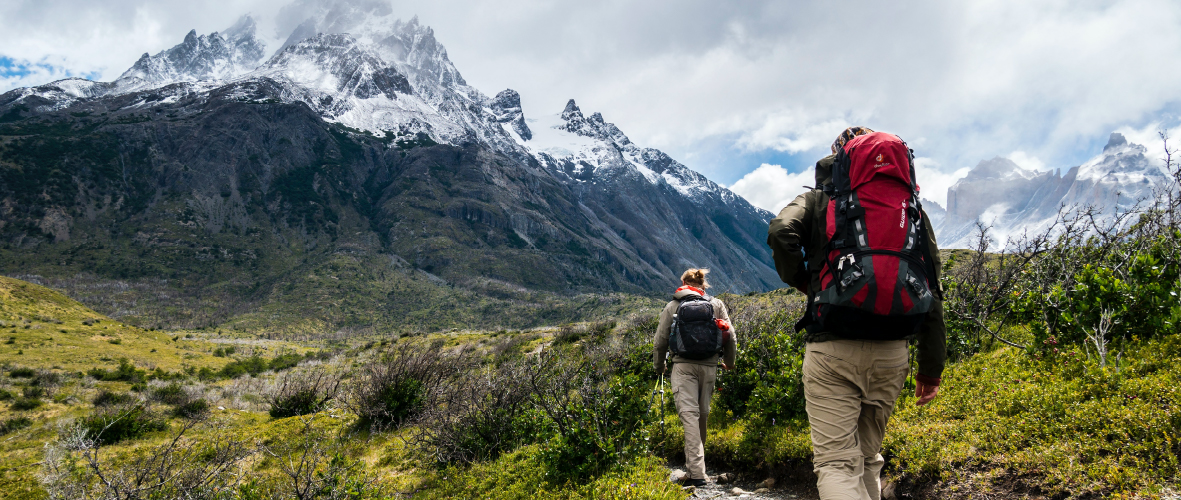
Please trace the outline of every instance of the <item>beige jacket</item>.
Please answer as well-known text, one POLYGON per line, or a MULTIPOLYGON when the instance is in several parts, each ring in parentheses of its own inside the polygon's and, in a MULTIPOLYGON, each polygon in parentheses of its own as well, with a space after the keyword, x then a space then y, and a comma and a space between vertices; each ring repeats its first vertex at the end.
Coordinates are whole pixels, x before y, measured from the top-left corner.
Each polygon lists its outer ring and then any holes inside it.
MULTIPOLYGON (((695 292, 690 290, 679 290, 674 295, 674 300, 670 301, 662 311, 659 318, 659 325, 654 338, 653 361, 655 370, 662 373, 665 368, 665 356, 668 351, 669 337, 673 320, 681 299, 690 295, 701 296, 695 292)), ((736 355, 736 327, 731 323, 731 328, 724 336, 722 357, 726 365, 734 367, 736 355)), ((719 356, 715 355, 705 359, 697 360, 687 359, 677 356, 673 357, 673 363, 688 363, 712 366, 717 366, 719 356)), ((728 312, 725 305, 720 299, 711 298, 715 317, 729 321, 728 312)))

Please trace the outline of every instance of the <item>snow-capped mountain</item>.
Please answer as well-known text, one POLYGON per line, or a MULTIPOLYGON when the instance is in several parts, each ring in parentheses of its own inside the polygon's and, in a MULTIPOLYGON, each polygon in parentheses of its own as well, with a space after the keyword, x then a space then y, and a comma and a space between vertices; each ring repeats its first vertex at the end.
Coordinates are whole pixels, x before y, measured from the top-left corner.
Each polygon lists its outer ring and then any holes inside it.
POLYGON ((182 43, 170 49, 151 55, 144 53, 138 61, 115 81, 113 91, 121 93, 157 87, 178 82, 216 81, 227 80, 244 74, 257 67, 265 55, 265 46, 256 36, 256 24, 251 17, 245 16, 227 30, 198 36, 195 30, 189 31, 182 43))
POLYGON ((1162 168, 1146 156, 1146 146, 1130 143, 1120 133, 1112 133, 1102 152, 1082 165, 1071 168, 1063 175, 1060 170, 1040 172, 1022 168, 1007 158, 998 158, 981 162, 948 190, 945 220, 934 222, 942 248, 966 248, 973 243, 976 220, 991 225, 996 244, 1003 245, 1009 236, 1018 236, 1024 231, 1035 232, 1045 228, 1060 211, 1093 206, 1107 213, 1127 210, 1152 197, 1154 189, 1166 185, 1170 178, 1162 168))
MULTIPOLYGON (((620 176, 638 175, 652 184, 666 185, 687 198, 696 202, 712 198, 724 203, 733 203, 740 199, 737 195, 676 161, 660 150, 636 146, 614 123, 606 122, 598 111, 587 118, 572 98, 560 114, 535 122, 537 131, 533 139, 522 143, 544 164, 560 176, 580 182, 598 182, 620 176)), ((754 209, 769 222, 773 215, 760 209, 754 209)))
MULTIPOLYGON (((185 204, 234 214, 235 225, 224 222, 211 227, 302 226, 300 239, 325 231, 336 234, 339 215, 353 209, 376 238, 417 266, 446 279, 466 279, 499 257, 523 266, 500 266, 487 277, 531 287, 605 287, 609 289, 654 290, 674 282, 684 267, 711 267, 716 284, 734 291, 768 289, 779 284, 764 237, 770 214, 655 149, 640 147, 598 113, 585 116, 572 99, 558 114, 534 113, 522 108, 520 94, 508 88, 491 97, 468 85, 429 26, 397 19, 388 3, 346 0, 333 3, 304 2, 283 11, 293 29, 269 56, 247 16, 227 30, 202 36, 191 31, 178 46, 141 58, 117 80, 110 83, 71 79, 0 95, 0 114, 13 123, 35 116, 76 122, 104 116, 96 126, 111 128, 109 137, 137 137, 122 144, 152 144, 154 159, 140 167, 158 191, 194 197, 185 204), (453 254, 431 249, 442 241, 470 250, 453 254), (484 255, 502 248, 509 258, 484 255), (271 217, 248 222, 252 213, 271 217), (423 226, 406 227, 408 217, 423 226), (470 224, 452 229, 455 219, 470 224)), ((50 206, 28 212, 49 213, 50 206)))

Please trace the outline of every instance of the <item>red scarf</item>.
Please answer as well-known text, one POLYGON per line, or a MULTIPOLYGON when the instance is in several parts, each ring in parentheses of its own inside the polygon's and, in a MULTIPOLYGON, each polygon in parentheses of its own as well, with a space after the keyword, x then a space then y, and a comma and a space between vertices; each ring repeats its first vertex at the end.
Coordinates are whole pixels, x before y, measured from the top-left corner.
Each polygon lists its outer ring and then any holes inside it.
POLYGON ((676 292, 680 292, 686 290, 692 291, 704 297, 705 293, 704 291, 695 287, 688 285, 683 285, 676 290, 676 292))

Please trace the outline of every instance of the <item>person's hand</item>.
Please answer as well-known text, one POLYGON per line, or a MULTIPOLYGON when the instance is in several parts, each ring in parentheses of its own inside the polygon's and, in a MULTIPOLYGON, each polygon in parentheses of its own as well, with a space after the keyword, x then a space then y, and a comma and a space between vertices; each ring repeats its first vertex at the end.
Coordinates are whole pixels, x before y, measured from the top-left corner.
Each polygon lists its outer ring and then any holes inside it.
POLYGON ((734 367, 723 362, 722 364, 722 368, 725 370, 732 370, 733 368, 734 367))
POLYGON ((915 395, 918 400, 916 403, 917 406, 922 406, 933 400, 937 395, 939 390, 939 386, 925 383, 920 380, 916 380, 916 388, 915 395))

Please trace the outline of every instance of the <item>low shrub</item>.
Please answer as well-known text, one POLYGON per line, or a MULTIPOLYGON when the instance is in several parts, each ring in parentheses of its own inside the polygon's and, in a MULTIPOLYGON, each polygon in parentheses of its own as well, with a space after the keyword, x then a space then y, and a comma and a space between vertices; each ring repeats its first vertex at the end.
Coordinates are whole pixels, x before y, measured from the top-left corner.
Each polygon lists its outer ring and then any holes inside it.
POLYGON ((316 413, 324 409, 329 401, 336 397, 340 382, 338 377, 331 373, 324 371, 288 373, 280 378, 274 390, 266 398, 269 405, 269 415, 273 418, 284 418, 316 413))
POLYGON ((151 390, 150 398, 151 400, 170 405, 180 405, 189 401, 189 397, 180 384, 175 382, 170 384, 157 387, 151 390))
POLYGON ((546 440, 554 432, 543 415, 530 404, 528 387, 522 364, 518 361, 448 381, 442 389, 439 403, 425 408, 414 435, 415 444, 428 452, 436 463, 469 464, 492 459, 523 444, 546 440))
POLYGON ((34 385, 46 389, 46 391, 51 391, 62 384, 62 374, 53 371, 45 370, 38 370, 35 376, 30 381, 30 385, 34 385))
POLYGON ((120 381, 136 383, 140 383, 147 379, 146 371, 138 369, 125 358, 120 358, 118 367, 112 371, 100 368, 94 368, 88 371, 87 375, 97 380, 104 381, 120 381))
POLYGON ((33 399, 40 398, 46 396, 47 391, 41 386, 30 385, 22 388, 22 394, 24 398, 29 399, 33 399))
POLYGON ((30 368, 21 367, 17 367, 10 370, 8 375, 13 378, 31 378, 35 376, 36 372, 34 369, 30 368))
POLYGON ((105 406, 122 405, 130 402, 134 399, 130 394, 122 393, 118 393, 106 390, 101 390, 94 398, 92 402, 95 407, 105 406))
POLYGON ((0 389, 0 401, 12 400, 15 396, 13 393, 5 389, 0 389))
POLYGON ((347 402, 351 410, 361 418, 361 422, 375 428, 386 428, 400 425, 418 414, 445 378, 450 374, 462 372, 462 360, 457 357, 445 358, 440 352, 443 343, 426 344, 421 342, 403 341, 391 346, 376 359, 360 368, 351 380, 347 402))
POLYGON ((217 374, 223 378, 235 378, 247 374, 255 376, 266 371, 282 371, 296 366, 302 361, 316 355, 310 353, 307 357, 296 354, 283 354, 269 360, 256 355, 229 363, 222 368, 217 374))
POLYGON ((40 399, 27 397, 22 397, 14 401, 11 406, 11 409, 21 411, 29 411, 40 407, 43 403, 40 399))
POLYGON ((0 436, 2 436, 21 429, 29 427, 32 425, 32 420, 26 417, 15 417, 6 420, 0 423, 0 436))
POLYGON ((505 454, 493 461, 481 462, 469 467, 454 466, 435 472, 421 492, 415 494, 415 498, 438 499, 463 498, 526 498, 547 500, 608 499, 624 499, 683 500, 687 495, 678 484, 667 482, 668 470, 663 459, 647 456, 642 456, 617 468, 580 483, 555 483, 549 475, 549 470, 542 459, 541 446, 529 445, 505 454))
POLYGON ((110 444, 140 437, 147 433, 167 429, 167 422, 161 416, 154 412, 145 404, 137 402, 124 405, 105 407, 98 409, 93 413, 78 420, 78 424, 87 431, 87 435, 101 445, 110 444))
POLYGON ((233 361, 222 367, 218 374, 221 378, 235 378, 247 374, 255 376, 269 369, 268 361, 256 355, 245 359, 233 361))
POLYGON ((208 414, 210 406, 208 402, 202 398, 196 398, 177 405, 172 409, 172 414, 177 417, 189 419, 199 419, 204 417, 208 414))
POLYGON ((637 458, 648 450, 648 437, 644 422, 648 415, 648 392, 644 378, 632 374, 614 375, 630 350, 626 345, 605 343, 585 345, 580 349, 557 349, 543 352, 527 364, 525 379, 530 391, 531 402, 552 424, 555 434, 541 449, 541 461, 546 464, 548 477, 559 483, 567 481, 582 482, 637 458))

